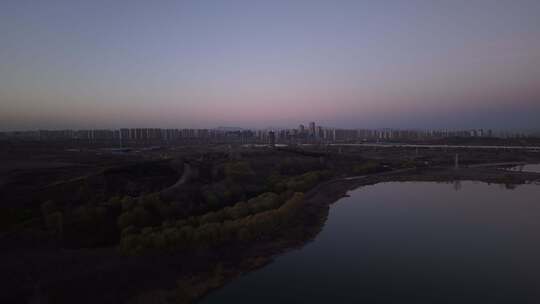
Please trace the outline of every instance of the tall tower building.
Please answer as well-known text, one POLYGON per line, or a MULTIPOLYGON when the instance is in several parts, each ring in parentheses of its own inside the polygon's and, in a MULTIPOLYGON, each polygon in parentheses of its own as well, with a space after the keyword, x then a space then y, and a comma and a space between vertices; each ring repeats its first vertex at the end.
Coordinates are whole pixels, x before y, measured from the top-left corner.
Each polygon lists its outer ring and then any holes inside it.
POLYGON ((321 139, 324 137, 323 128, 321 126, 317 126, 316 138, 321 139))
POLYGON ((275 147, 275 141, 276 141, 275 137, 275 133, 274 131, 270 131, 268 134, 269 139, 269 143, 272 148, 275 147))
POLYGON ((315 122, 310 122, 309 125, 309 135, 313 137, 315 137, 316 133, 316 129, 315 122))

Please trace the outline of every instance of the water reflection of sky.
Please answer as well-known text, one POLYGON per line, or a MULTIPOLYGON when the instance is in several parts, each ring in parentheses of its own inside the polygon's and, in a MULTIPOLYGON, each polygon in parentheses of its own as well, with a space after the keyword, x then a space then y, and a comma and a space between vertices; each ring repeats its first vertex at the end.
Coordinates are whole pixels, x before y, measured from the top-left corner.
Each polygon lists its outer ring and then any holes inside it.
POLYGON ((540 187, 535 185, 523 185, 511 191, 492 184, 461 182, 460 192, 454 190, 455 184, 435 183, 388 183, 364 187, 351 192, 351 197, 344 198, 332 206, 328 222, 316 240, 303 248, 280 257, 272 264, 259 271, 246 275, 208 297, 203 303, 476 303, 528 303, 540 297, 540 222, 537 217, 540 212, 540 187))

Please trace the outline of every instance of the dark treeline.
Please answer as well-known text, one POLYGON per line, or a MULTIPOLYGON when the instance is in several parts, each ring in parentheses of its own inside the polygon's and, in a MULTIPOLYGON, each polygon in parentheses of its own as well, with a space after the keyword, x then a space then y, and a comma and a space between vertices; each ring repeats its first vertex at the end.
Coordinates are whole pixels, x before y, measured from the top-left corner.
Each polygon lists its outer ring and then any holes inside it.
MULTIPOLYGON (((237 221, 269 211, 274 210, 277 214, 269 213, 266 217, 258 216, 254 220, 266 221, 266 218, 283 217, 283 211, 276 211, 296 192, 306 192, 320 182, 334 176, 326 164, 317 158, 295 157, 285 157, 277 162, 273 159, 246 159, 208 162, 196 167, 194 177, 190 181, 176 189, 172 196, 158 191, 134 196, 117 194, 102 202, 96 201, 86 189, 81 189, 88 195, 87 202, 73 204, 71 201, 46 200, 40 207, 41 219, 32 219, 22 225, 33 230, 41 225, 45 228, 39 235, 52 237, 69 248, 81 248, 111 246, 122 243, 122 248, 133 248, 124 245, 133 241, 126 241, 127 236, 131 239, 136 239, 135 235, 148 235, 149 231, 155 231, 156 227, 181 226, 185 228, 181 234, 192 229, 202 229, 203 224, 224 223, 228 221, 237 221)), ((228 223, 219 229, 227 230, 231 227, 249 227, 243 230, 241 239, 250 233, 244 231, 250 227, 256 230, 255 226, 236 223, 228 223)), ((215 229, 215 224, 193 233, 205 235, 205 229, 215 229)))
POLYGON ((148 250, 181 250, 205 248, 233 241, 248 241, 265 237, 277 229, 286 224, 294 217, 304 202, 302 193, 296 192, 282 204, 283 198, 274 193, 265 193, 247 202, 242 202, 217 212, 211 212, 205 215, 174 222, 166 222, 157 227, 147 227, 138 232, 132 227, 126 228, 123 232, 120 244, 121 252, 127 254, 138 254, 148 250))

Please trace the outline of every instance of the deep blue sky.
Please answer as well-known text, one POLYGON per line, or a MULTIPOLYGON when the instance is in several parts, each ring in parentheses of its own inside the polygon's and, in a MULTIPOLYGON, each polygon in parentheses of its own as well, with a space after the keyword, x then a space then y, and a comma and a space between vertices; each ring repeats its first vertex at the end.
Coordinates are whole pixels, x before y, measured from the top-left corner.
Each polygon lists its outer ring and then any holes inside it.
POLYGON ((248 127, 289 126, 313 120, 329 126, 346 127, 457 128, 540 128, 540 0, 489 0, 319 1, 313 0, 289 1, 94 1, 44 1, 2 0, 0 4, 0 129, 68 128, 138 126, 175 127, 209 127, 228 125, 248 127))

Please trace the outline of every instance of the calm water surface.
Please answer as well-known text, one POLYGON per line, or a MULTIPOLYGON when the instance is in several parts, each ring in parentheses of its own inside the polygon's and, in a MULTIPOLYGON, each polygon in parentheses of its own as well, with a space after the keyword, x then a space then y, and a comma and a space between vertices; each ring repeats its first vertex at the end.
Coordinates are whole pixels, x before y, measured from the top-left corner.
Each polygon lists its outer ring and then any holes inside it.
POLYGON ((386 183, 361 188, 350 193, 351 197, 342 199, 331 207, 329 218, 323 230, 314 241, 303 248, 278 257, 275 262, 260 270, 246 275, 208 296, 202 303, 540 303, 540 185, 524 185, 510 191, 498 185, 488 185, 483 183, 463 182, 457 184, 415 183, 386 183))

